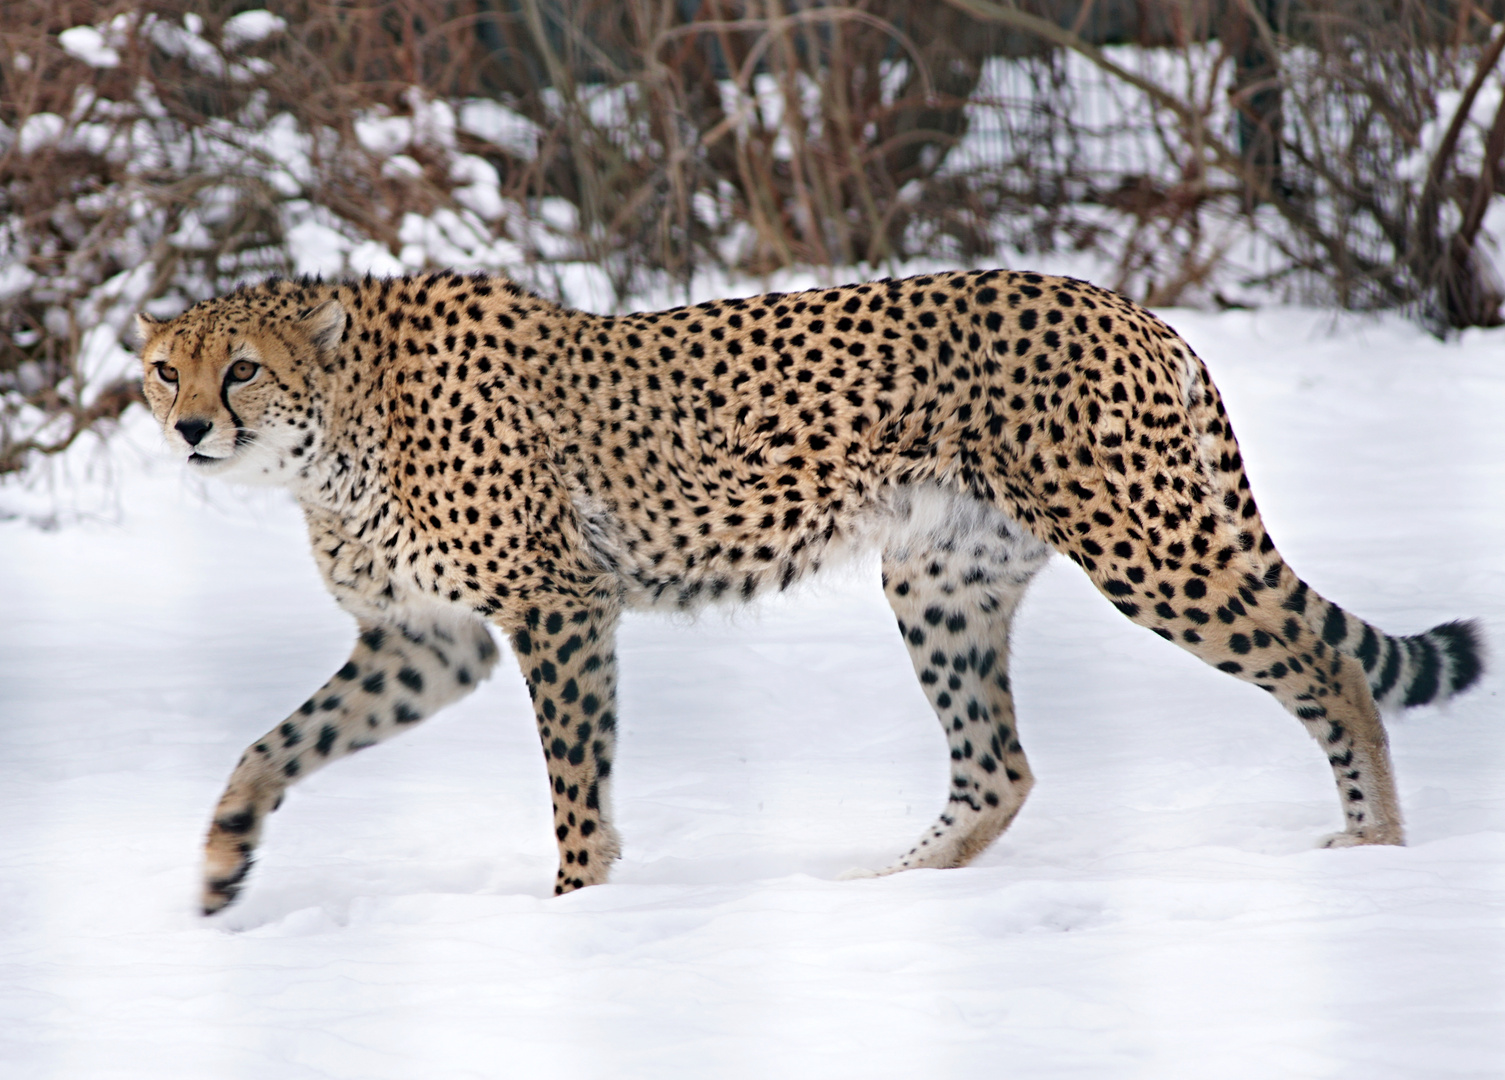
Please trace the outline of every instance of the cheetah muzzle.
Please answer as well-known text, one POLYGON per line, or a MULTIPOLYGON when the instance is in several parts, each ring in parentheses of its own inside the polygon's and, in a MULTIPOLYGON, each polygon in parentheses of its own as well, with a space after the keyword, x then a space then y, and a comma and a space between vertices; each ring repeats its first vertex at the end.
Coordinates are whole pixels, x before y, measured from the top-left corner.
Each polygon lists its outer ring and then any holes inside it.
POLYGON ((497 662, 488 622, 506 633, 533 701, 552 791, 559 893, 603 882, 620 848, 608 798, 617 731, 615 633, 622 610, 751 599, 863 547, 881 550, 884 588, 919 678, 950 743, 951 779, 944 810, 915 846, 885 870, 961 866, 986 849, 1017 815, 1033 783, 1016 724, 1008 668, 1011 619, 1031 579, 1055 550, 1076 562, 1121 613, 1221 670, 1266 689, 1308 728, 1332 767, 1346 826, 1328 845, 1402 843, 1402 822, 1379 710, 1443 700, 1474 683, 1481 672, 1481 644, 1472 623, 1448 623, 1411 637, 1390 637, 1319 596, 1281 560, 1258 515, 1224 406, 1202 363, 1164 322, 1124 298, 1072 279, 996 271, 931 275, 611 317, 573 311, 534 296, 504 278, 450 274, 337 283, 269 281, 196 306, 172 321, 140 320, 146 395, 171 447, 202 473, 289 488, 300 501, 325 583, 359 625, 352 656, 304 705, 245 750, 211 819, 202 907, 219 911, 243 888, 264 821, 293 782, 332 761, 392 736, 471 691, 497 662))

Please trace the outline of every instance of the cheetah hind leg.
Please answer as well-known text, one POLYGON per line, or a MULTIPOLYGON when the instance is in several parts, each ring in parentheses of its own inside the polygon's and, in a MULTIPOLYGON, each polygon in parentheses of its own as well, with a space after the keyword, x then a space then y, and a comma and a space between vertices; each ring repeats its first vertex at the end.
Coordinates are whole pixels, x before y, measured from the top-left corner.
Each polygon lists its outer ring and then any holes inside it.
MULTIPOLYGON (((1025 533, 1010 518, 970 500, 956 500, 944 516, 948 529, 891 543, 883 558, 884 587, 921 684, 944 730, 949 746, 951 780, 945 809, 909 852, 878 873, 887 874, 914 868, 947 868, 964 866, 987 848, 1013 821, 1034 782, 1018 738, 1008 668, 1011 618, 1031 579, 1049 558, 1049 549, 1025 533)), ((857 870, 848 876, 868 876, 857 870)))

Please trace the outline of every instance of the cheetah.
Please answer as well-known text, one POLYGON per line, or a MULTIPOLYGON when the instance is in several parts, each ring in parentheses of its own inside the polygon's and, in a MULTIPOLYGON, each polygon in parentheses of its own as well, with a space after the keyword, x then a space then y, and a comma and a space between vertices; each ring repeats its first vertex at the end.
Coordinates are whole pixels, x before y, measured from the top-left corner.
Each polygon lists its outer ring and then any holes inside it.
POLYGON ((603 882, 620 848, 609 799, 617 728, 615 630, 624 609, 689 609, 785 589, 836 558, 877 547, 886 597, 949 746, 952 776, 943 811, 910 851, 882 871, 963 866, 988 847, 1017 815, 1035 781, 1019 739, 1008 667, 1011 620, 1030 581, 1055 551, 1074 561, 1122 614, 1221 670, 1270 692, 1315 738, 1333 770, 1345 824, 1325 845, 1402 844, 1403 824, 1379 711, 1447 699, 1480 678, 1483 649, 1474 623, 1449 622, 1412 637, 1390 637, 1320 596, 1283 561, 1260 520, 1224 405, 1203 364, 1168 325, 1128 299, 1075 279, 999 270, 934 274, 609 317, 563 308, 502 277, 453 273, 338 282, 270 280, 197 305, 170 321, 139 317, 145 396, 170 445, 196 474, 288 488, 300 503, 323 580, 359 628, 350 659, 298 709, 244 751, 213 814, 207 838, 202 903, 206 915, 232 902, 243 887, 267 816, 300 777, 405 730, 475 688, 499 659, 488 625, 500 628, 524 674, 547 764, 559 858, 556 894, 603 882))

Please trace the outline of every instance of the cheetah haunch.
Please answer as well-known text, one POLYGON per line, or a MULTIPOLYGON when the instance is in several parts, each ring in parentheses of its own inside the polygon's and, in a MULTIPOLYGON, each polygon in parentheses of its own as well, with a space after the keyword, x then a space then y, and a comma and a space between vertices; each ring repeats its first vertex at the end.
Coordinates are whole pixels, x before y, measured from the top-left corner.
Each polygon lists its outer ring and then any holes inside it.
POLYGON ((447 274, 334 284, 270 281, 197 306, 167 323, 141 316, 146 395, 171 444, 202 474, 286 486, 300 501, 326 584, 360 626, 351 658, 303 706, 244 752, 212 817, 203 898, 206 914, 231 902, 244 883, 265 817, 297 778, 409 727, 473 689, 497 660, 487 621, 506 632, 532 697, 552 787, 560 859, 556 893, 604 881, 619 848, 608 799, 616 730, 614 629, 624 608, 691 607, 784 588, 839 554, 878 545, 887 597, 950 746, 952 780, 945 809, 912 850, 886 869, 962 866, 986 848, 1013 820, 1034 782, 1016 728, 1008 671, 1010 621, 1029 581, 1056 549, 1080 565, 1120 612, 1220 669, 1267 690, 1315 736, 1334 772, 1346 827, 1326 844, 1402 843, 1402 821, 1377 704, 1399 708, 1443 699, 1471 685, 1482 671, 1476 628, 1455 621, 1410 638, 1389 637, 1319 596, 1282 561, 1259 519, 1223 404, 1202 363, 1166 324, 1126 299, 1076 280, 998 271, 934 275, 610 317, 563 309, 501 278, 447 274))

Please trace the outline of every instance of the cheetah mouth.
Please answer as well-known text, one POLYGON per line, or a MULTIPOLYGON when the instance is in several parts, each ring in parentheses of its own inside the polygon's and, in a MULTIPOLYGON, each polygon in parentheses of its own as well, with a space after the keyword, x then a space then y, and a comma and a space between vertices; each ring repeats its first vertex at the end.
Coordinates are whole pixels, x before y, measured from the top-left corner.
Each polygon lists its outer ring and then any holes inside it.
POLYGON ((205 467, 227 461, 231 455, 219 456, 208 455, 200 452, 192 452, 188 458, 188 462, 192 465, 199 467, 205 467))

